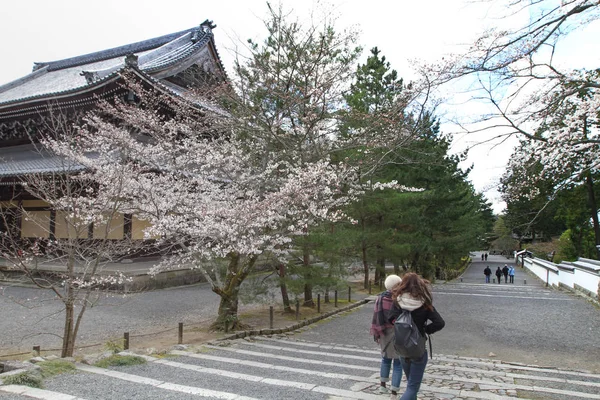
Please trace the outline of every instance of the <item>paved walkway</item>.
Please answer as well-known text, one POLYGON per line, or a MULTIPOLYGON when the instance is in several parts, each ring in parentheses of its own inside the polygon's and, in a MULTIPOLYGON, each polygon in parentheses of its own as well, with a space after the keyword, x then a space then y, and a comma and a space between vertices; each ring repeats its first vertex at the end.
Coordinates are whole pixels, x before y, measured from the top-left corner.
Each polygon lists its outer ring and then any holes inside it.
MULTIPOLYGON (((433 357, 428 366, 420 396, 420 400, 441 399, 600 399, 600 348, 597 334, 600 330, 599 310, 580 297, 544 287, 543 283, 518 267, 516 284, 484 284, 483 273, 486 264, 476 259, 460 280, 434 285, 434 303, 447 323, 445 329, 433 335, 433 357)), ((255 337, 173 351, 172 357, 151 359, 147 365, 103 370, 82 365, 77 374, 60 376, 46 382, 47 393, 37 392, 28 394, 20 387, 0 387, 0 400, 11 400, 31 398, 60 399, 190 399, 195 398, 226 399, 388 399, 376 393, 379 362, 378 348, 368 333, 372 314, 372 303, 303 329, 290 336, 255 337)), ((508 260, 500 256, 491 256, 486 263, 503 265, 508 260)))
MULTIPOLYGON (((215 399, 330 399, 354 399, 377 400, 392 398, 378 393, 378 383, 380 356, 375 344, 365 347, 335 342, 309 341, 302 338, 308 334, 314 334, 316 326, 302 329, 293 335, 276 335, 269 337, 254 337, 173 350, 170 357, 146 357, 148 363, 143 365, 105 369, 79 364, 77 373, 62 375, 46 381, 44 390, 34 390, 18 386, 0 386, 0 400, 19 400, 28 398, 73 400, 130 399, 177 399, 182 400, 202 398, 215 399)), ((436 354, 429 362, 419 396, 420 400, 447 399, 490 399, 494 400, 519 398, 540 399, 600 399, 600 374, 501 362, 496 360, 468 358, 436 354)), ((341 319, 352 318, 360 312, 332 319, 327 325, 335 325, 341 319)), ((404 379, 401 386, 401 392, 406 384, 404 379)), ((369 309, 373 306, 368 304, 362 308, 369 309)), ((329 341, 333 338, 322 338, 329 341)))

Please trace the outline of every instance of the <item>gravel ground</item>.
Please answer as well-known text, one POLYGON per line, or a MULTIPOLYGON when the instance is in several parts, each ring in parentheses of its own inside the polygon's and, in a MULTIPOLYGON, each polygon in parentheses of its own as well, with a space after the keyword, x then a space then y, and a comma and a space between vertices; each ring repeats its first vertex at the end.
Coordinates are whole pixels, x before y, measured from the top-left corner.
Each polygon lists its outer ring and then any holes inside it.
POLYGON ((198 396, 156 388, 151 386, 137 383, 129 382, 125 384, 114 384, 115 380, 109 377, 95 374, 78 372, 74 374, 63 374, 51 379, 45 381, 44 386, 48 390, 69 394, 89 400, 122 399, 165 400, 197 400, 198 396))
MULTIPOLYGON (((97 305, 87 310, 83 318, 77 344, 104 343, 111 338, 120 337, 127 331, 132 335, 177 327, 179 322, 186 324, 205 323, 215 317, 219 302, 219 297, 211 291, 207 284, 196 285, 127 295, 128 296, 115 295, 101 298, 97 305)), ((40 345, 44 348, 60 348, 61 342, 57 335, 61 333, 64 315, 59 302, 55 300, 51 292, 32 288, 20 287, 6 287, 2 292, 0 299, 0 307, 3 315, 10 315, 10 318, 1 318, 0 323, 0 354, 15 350, 28 351, 35 345, 40 345)))

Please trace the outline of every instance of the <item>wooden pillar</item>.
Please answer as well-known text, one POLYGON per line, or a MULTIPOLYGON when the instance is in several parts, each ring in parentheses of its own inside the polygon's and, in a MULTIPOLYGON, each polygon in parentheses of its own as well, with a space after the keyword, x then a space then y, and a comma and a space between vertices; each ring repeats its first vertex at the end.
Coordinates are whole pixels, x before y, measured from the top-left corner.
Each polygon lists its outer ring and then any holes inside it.
POLYGON ((131 240, 132 236, 132 214, 124 214, 124 229, 123 234, 125 239, 131 240))
POLYGON ((52 209, 50 211, 49 230, 49 240, 55 240, 56 230, 56 210, 52 209))

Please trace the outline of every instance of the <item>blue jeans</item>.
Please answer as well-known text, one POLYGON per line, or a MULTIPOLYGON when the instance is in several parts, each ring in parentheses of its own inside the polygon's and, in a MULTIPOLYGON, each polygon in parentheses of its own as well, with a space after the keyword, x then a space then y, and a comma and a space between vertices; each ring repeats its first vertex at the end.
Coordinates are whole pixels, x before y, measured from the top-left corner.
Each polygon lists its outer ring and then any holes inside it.
POLYGON ((490 283, 490 276, 489 275, 485 275, 486 283, 490 283))
POLYGON ((405 376, 406 376, 407 386, 406 390, 399 400, 416 400, 418 391, 419 391, 422 380, 428 359, 428 354, 426 350, 421 359, 413 360, 409 360, 402 357, 400 359, 405 376))
MULTIPOLYGON (((400 385, 402 374, 402 369, 400 359, 393 359, 393 365, 392 380, 391 385, 389 389, 394 391, 398 391, 400 385)), ((389 379, 390 372, 392 364, 392 359, 390 358, 382 357, 380 372, 380 378, 381 382, 387 382, 389 379)))

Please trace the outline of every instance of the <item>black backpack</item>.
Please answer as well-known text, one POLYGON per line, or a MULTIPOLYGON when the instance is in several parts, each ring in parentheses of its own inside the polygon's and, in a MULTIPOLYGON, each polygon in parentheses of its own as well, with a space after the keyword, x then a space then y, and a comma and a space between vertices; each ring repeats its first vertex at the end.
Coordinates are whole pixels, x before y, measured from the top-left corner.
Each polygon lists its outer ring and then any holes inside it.
POLYGON ((399 356, 410 359, 418 359, 422 357, 426 350, 426 338, 422 335, 414 322, 410 311, 402 310, 402 313, 399 315, 394 324, 395 335, 394 342, 394 346, 396 351, 399 356))

